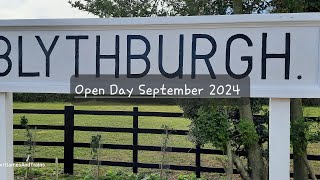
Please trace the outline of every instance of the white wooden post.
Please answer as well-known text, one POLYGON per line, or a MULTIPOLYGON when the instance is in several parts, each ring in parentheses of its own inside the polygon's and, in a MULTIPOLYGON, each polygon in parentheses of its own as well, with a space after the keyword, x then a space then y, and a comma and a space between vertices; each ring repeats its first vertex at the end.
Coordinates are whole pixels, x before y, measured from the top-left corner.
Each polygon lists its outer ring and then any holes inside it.
POLYGON ((13 163, 13 97, 12 93, 1 93, 0 91, 0 175, 1 179, 12 180, 14 179, 14 168, 12 167, 5 167, 6 163, 10 164, 9 165, 13 163))
POLYGON ((290 99, 270 98, 269 108, 269 114, 270 112, 269 119, 269 180, 290 180, 290 99))

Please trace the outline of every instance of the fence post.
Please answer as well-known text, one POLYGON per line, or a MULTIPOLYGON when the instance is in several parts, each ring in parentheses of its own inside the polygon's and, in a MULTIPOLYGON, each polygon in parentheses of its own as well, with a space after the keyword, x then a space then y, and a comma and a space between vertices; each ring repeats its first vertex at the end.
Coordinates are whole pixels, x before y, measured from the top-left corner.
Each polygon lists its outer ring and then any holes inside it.
MULTIPOLYGON (((13 163, 14 158, 13 149, 13 94, 11 93, 4 93, 0 92, 0 143, 1 141, 0 150, 0 162, 1 166, 4 163, 9 163, 9 164, 13 163)), ((0 171, 1 179, 14 179, 14 169, 15 168, 11 167, 0 166, 0 171)))
POLYGON ((198 143, 196 146, 196 177, 199 178, 200 178, 201 174, 200 176, 201 172, 201 147, 198 143))
POLYGON ((74 106, 65 106, 64 115, 64 119, 65 123, 64 130, 64 173, 72 175, 73 174, 74 166, 73 168, 74 149, 74 106))
POLYGON ((138 107, 134 107, 133 110, 133 173, 138 173, 138 127, 139 129, 138 122, 138 107))

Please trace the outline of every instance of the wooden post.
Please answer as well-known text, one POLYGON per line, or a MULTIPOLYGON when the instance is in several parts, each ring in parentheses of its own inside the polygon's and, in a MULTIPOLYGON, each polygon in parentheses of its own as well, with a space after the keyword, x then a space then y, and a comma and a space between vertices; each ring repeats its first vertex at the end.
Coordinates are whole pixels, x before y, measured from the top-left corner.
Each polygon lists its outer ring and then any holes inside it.
POLYGON ((13 110, 13 97, 12 93, 2 93, 1 91, 0 96, 0 143, 1 141, 0 150, 0 171, 1 179, 13 180, 14 178, 14 168, 9 166, 10 167, 5 167, 6 163, 9 165, 13 163, 13 110))
POLYGON ((196 146, 196 177, 199 178, 200 178, 201 174, 201 168, 200 170, 201 166, 201 147, 198 143, 196 146))
POLYGON ((73 168, 74 149, 74 106, 66 106, 65 109, 65 115, 64 113, 65 118, 65 122, 64 141, 64 173, 72 175, 73 174, 74 166, 73 168))
POLYGON ((290 99, 270 98, 269 108, 269 114, 270 112, 269 119, 269 179, 274 180, 290 180, 290 99))
POLYGON ((138 173, 138 127, 139 129, 138 124, 138 107, 134 107, 133 110, 133 173, 138 173))

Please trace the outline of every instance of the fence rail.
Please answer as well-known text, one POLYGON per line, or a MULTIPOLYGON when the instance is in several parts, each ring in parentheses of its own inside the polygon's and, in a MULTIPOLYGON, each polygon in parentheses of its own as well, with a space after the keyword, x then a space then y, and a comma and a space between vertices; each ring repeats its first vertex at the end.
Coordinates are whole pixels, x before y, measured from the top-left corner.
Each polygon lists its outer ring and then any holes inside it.
MULTIPOLYGON (((69 174, 73 174, 74 168, 73 170, 74 164, 90 164, 91 160, 74 159, 74 148, 90 148, 90 143, 74 143, 74 131, 87 131, 110 132, 114 132, 133 133, 133 140, 131 145, 111 144, 102 144, 100 148, 109 149, 131 150, 133 154, 132 162, 100 161, 101 165, 117 166, 124 167, 132 167, 133 173, 137 173, 139 168, 161 169, 159 164, 145 163, 139 163, 138 158, 139 151, 163 151, 162 147, 158 146, 151 146, 139 145, 138 138, 139 134, 164 134, 164 129, 149 129, 139 128, 139 117, 143 116, 166 117, 183 117, 183 113, 153 112, 143 112, 139 111, 138 107, 134 107, 132 111, 97 111, 75 110, 73 106, 66 106, 64 110, 40 110, 18 109, 14 109, 14 114, 57 114, 64 115, 64 126, 44 125, 30 125, 30 128, 49 130, 64 130, 64 142, 34 142, 36 146, 60 147, 64 147, 64 159, 58 159, 59 163, 64 163, 64 173, 69 174), (74 126, 74 115, 86 115, 109 116, 129 116, 133 117, 133 128, 128 128, 100 127, 96 127, 74 126)), ((195 166, 169 165, 165 166, 169 169, 175 170, 194 171, 199 178, 202 172, 224 173, 225 172, 223 168, 206 167, 201 166, 201 154, 207 154, 224 155, 223 151, 211 149, 203 149, 198 145, 193 148, 169 147, 167 150, 171 152, 182 153, 191 153, 195 154, 195 166)), ((56 159, 52 158, 34 158, 34 162, 54 163, 56 159)), ((172 130, 169 134, 176 135, 188 135, 188 130, 172 130)), ((308 160, 320 161, 320 156, 314 155, 308 155, 308 160)), ((320 118, 316 117, 309 117, 305 120, 311 121, 320 122, 320 118)), ((14 145, 25 145, 26 141, 14 141, 14 145)), ((17 162, 23 162, 26 158, 16 157, 13 159, 17 162)), ((14 125, 14 129, 25 129, 20 125, 14 125)), ((256 116, 259 121, 263 121, 266 118, 256 116)), ((234 174, 239 174, 239 172, 234 168, 234 174)), ((237 153, 242 156, 246 154, 243 153, 237 153)), ((320 179, 320 174, 316 177, 320 179)), ((292 153, 290 157, 292 160, 292 153)))

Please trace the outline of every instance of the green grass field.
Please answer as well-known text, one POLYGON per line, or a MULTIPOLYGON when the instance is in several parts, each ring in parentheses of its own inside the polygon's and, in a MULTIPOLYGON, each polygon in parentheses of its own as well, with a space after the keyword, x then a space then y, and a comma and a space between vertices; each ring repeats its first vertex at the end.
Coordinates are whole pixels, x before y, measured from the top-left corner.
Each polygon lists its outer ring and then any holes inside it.
MULTIPOLYGON (((120 116, 103 116, 81 115, 75 115, 75 126, 82 126, 117 127, 132 127, 132 117, 120 116)), ((187 130, 190 123, 189 119, 179 118, 140 117, 139 118, 139 128, 152 128, 161 129, 163 125, 167 125, 170 129, 178 129, 187 130)), ((91 132, 83 132, 75 131, 75 142, 85 142, 90 143, 92 135, 102 134, 102 143, 123 144, 132 144, 132 134, 128 133, 113 133, 91 132)), ((26 116, 29 120, 29 125, 64 125, 64 115, 39 115, 27 114, 26 116)), ((132 152, 127 150, 101 150, 101 160, 130 162, 132 159, 132 152)), ((44 141, 63 142, 64 136, 63 131, 51 130, 33 130, 35 141, 44 141)), ((169 164, 182 165, 195 165, 195 154, 172 153, 168 153, 164 161, 169 164)), ((49 147, 35 146, 35 158, 63 158, 63 147, 49 147)), ((71 105, 67 103, 14 103, 14 108, 25 109, 64 109, 64 105, 71 105)), ((95 106, 90 105, 82 106, 76 106, 76 109, 91 110, 125 110, 132 111, 133 105, 127 105, 111 104, 113 105, 95 106)), ((161 146, 164 135, 141 134, 139 137, 139 145, 161 146)), ((158 105, 140 105, 138 111, 169 112, 181 112, 178 106, 158 105)), ((139 151, 139 162, 146 163, 155 163, 160 164, 161 160, 161 152, 139 151)), ((194 146, 187 138, 187 136, 183 136, 171 135, 168 146, 193 148, 194 146)), ((223 167, 218 159, 224 156, 210 155, 202 155, 202 166, 215 167, 223 167)), ((91 172, 93 165, 75 165, 75 176, 80 178, 91 172)), ((75 159, 91 159, 91 148, 75 148, 75 159)), ((44 179, 50 179, 54 174, 54 164, 46 164, 46 168, 39 168, 39 173, 43 175, 44 179)), ((320 116, 320 108, 312 107, 306 107, 304 110, 305 116, 320 116)), ((26 146, 14 146, 14 153, 15 157, 25 157, 26 151, 26 146)), ((308 145, 308 154, 320 155, 320 143, 308 145)), ((14 140, 26 140, 25 130, 14 130, 14 140)), ((107 170, 118 170, 130 172, 132 168, 109 167, 105 167, 101 170, 104 174, 107 170)), ((311 162, 316 173, 320 175, 320 162, 311 162)), ((25 114, 14 114, 14 124, 19 124, 21 116, 25 114)), ((215 174, 204 174, 209 179, 217 178, 215 174)), ((147 169, 139 169, 140 172, 145 172, 152 171, 147 169)), ((15 169, 17 175, 21 173, 21 169, 15 169)), ((63 167, 60 163, 60 169, 62 173, 63 167)), ((206 148, 213 148, 209 145, 206 145, 206 148)), ((157 173, 158 170, 151 170, 157 173)))

